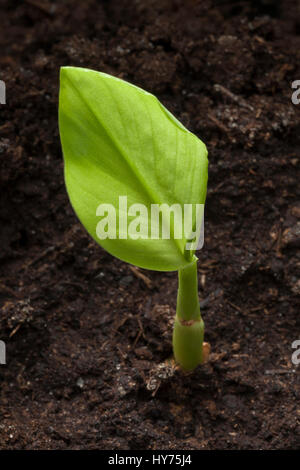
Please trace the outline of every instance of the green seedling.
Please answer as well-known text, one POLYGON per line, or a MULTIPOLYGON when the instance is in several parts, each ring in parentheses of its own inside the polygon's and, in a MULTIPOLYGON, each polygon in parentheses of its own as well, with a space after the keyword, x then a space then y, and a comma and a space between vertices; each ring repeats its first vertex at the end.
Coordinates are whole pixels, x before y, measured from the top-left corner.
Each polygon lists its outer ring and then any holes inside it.
POLYGON ((204 325, 200 312, 198 293, 196 244, 188 245, 199 238, 197 209, 189 213, 191 225, 194 231, 183 230, 183 221, 174 209, 192 206, 198 208, 204 205, 207 185, 207 150, 203 142, 190 132, 151 94, 127 82, 104 73, 76 67, 62 67, 60 78, 59 124, 64 160, 65 181, 71 204, 79 219, 90 235, 109 253, 124 261, 142 268, 160 271, 178 271, 178 291, 176 315, 173 334, 173 349, 176 362, 185 370, 192 370, 206 359, 203 345, 204 325), (149 229, 153 221, 152 206, 163 221, 161 230, 157 231, 157 224, 149 229), (165 223, 168 209, 172 207, 169 225, 165 223))

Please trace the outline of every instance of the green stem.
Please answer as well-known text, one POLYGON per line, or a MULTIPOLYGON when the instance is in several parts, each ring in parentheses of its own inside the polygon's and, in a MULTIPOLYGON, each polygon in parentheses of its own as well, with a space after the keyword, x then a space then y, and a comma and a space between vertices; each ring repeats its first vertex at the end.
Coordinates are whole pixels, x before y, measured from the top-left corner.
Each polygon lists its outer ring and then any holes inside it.
POLYGON ((204 323, 201 317, 198 293, 197 266, 197 259, 195 255, 190 263, 178 271, 178 281, 179 279, 178 291, 176 315, 173 333, 173 349, 175 358, 184 370, 193 370, 195 367, 203 362, 203 349, 204 323))

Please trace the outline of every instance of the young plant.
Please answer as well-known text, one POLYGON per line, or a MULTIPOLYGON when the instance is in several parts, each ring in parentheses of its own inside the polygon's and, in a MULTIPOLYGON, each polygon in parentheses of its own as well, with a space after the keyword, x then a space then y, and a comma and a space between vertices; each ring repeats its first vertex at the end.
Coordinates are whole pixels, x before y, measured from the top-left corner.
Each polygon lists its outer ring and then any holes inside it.
POLYGON ((179 282, 176 315, 173 334, 173 347, 175 359, 184 370, 191 370, 204 361, 203 345, 204 325, 200 312, 198 293, 196 246, 199 238, 199 209, 204 206, 207 184, 207 151, 203 142, 190 132, 151 94, 127 82, 104 73, 76 67, 62 67, 60 77, 59 120, 60 134, 64 158, 65 180, 69 197, 74 210, 89 234, 109 253, 122 260, 142 268, 160 271, 178 271, 179 282), (187 229, 179 210, 192 207, 187 216, 190 222, 187 229), (162 227, 157 227, 162 218, 162 227))

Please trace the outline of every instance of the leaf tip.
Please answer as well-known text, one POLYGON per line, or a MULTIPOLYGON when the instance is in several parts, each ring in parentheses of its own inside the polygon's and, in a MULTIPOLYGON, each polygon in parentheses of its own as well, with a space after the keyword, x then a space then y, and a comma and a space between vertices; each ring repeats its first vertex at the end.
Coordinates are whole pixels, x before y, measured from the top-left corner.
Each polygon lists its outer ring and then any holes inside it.
POLYGON ((60 67, 60 81, 62 82, 64 79, 69 78, 72 76, 72 72, 77 68, 70 66, 64 66, 60 67))

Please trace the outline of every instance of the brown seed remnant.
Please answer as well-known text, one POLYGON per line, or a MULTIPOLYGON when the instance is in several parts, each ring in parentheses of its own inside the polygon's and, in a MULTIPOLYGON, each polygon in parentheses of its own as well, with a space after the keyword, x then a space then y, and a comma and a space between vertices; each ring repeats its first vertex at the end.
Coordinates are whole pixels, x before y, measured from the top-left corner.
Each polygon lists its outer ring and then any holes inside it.
POLYGON ((203 342, 203 363, 204 363, 208 362, 211 351, 211 347, 210 343, 206 342, 203 342))

